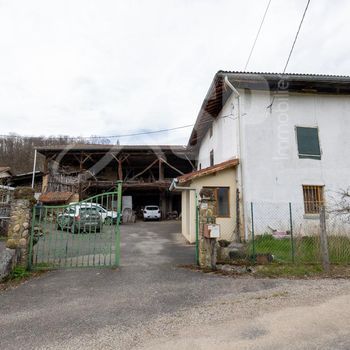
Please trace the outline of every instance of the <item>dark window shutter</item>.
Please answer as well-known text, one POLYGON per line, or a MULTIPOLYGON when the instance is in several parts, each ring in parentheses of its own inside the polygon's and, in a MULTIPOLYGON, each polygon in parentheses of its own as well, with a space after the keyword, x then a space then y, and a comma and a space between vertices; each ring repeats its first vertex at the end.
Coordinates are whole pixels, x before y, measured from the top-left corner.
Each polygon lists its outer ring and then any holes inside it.
POLYGON ((321 155, 318 134, 318 128, 302 127, 297 127, 296 130, 297 134, 297 138, 299 158, 321 159, 321 155))

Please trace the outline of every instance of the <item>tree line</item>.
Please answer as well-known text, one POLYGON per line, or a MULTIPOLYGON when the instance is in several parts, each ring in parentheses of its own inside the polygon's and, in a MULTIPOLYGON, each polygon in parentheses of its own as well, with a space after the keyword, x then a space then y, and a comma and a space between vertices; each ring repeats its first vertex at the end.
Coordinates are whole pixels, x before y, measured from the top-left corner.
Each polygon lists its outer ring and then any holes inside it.
MULTIPOLYGON (((67 136, 43 137, 45 136, 37 137, 25 137, 14 134, 0 137, 0 166, 9 166, 13 174, 18 174, 32 171, 34 159, 34 151, 35 147, 44 146, 66 145, 73 144, 110 144, 110 139, 94 139, 78 138, 67 136)), ((37 170, 42 170, 44 160, 40 153, 37 158, 37 170)))

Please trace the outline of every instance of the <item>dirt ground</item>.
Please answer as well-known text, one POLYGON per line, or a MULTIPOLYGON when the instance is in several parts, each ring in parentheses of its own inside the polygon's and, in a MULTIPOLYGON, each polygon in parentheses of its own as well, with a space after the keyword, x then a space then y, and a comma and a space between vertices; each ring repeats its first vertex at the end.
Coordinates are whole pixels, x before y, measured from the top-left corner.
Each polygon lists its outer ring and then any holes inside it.
POLYGON ((17 349, 123 349, 182 349, 198 350, 256 349, 350 349, 350 279, 298 279, 235 277, 196 271, 179 267, 194 262, 194 247, 186 244, 180 237, 180 222, 140 222, 134 225, 123 225, 121 237, 121 267, 117 269, 79 269, 51 271, 31 279, 20 285, 0 292, 0 348, 6 350, 17 349))
POLYGON ((211 304, 201 306, 182 315, 182 325, 170 332, 165 337, 158 337, 141 345, 138 349, 155 350, 159 349, 176 350, 221 350, 244 349, 350 349, 350 282, 343 280, 312 280, 294 283, 290 280, 282 288, 278 287, 266 292, 255 292, 237 296, 229 295, 211 304))

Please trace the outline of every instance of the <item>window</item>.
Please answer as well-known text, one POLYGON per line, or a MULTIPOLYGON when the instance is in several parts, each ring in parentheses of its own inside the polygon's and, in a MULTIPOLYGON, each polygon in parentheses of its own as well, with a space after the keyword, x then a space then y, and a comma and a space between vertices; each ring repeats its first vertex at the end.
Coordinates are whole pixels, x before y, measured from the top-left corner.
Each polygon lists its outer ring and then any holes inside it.
POLYGON ((303 190, 304 204, 305 214, 319 214, 321 206, 324 204, 324 186, 317 186, 303 185, 303 190))
POLYGON ((215 199, 217 203, 217 213, 216 213, 218 217, 229 217, 230 215, 229 191, 229 187, 206 187, 209 188, 215 191, 214 192, 215 199))
POLYGON ((213 135, 213 125, 210 125, 209 132, 209 137, 211 138, 213 135))
POLYGON ((210 166, 214 166, 214 152, 212 149, 210 152, 210 166))
POLYGON ((296 131, 298 148, 298 152, 299 158, 321 159, 321 154, 319 140, 318 132, 318 128, 306 127, 296 127, 296 131))

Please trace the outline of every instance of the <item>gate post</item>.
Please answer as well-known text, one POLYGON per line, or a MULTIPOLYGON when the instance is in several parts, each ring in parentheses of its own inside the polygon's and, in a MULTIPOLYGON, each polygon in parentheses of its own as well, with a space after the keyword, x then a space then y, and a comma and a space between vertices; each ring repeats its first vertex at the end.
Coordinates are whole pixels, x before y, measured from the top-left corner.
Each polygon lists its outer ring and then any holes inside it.
POLYGON ((206 229, 209 224, 215 224, 216 220, 217 204, 214 198, 214 193, 212 189, 205 189, 203 188, 200 192, 201 200, 199 212, 199 229, 200 233, 199 250, 199 263, 200 267, 205 268, 212 269, 216 269, 217 252, 216 251, 216 238, 211 238, 206 235, 206 229))
POLYGON ((11 204, 11 213, 8 232, 8 238, 6 244, 7 248, 14 249, 16 250, 17 260, 20 266, 27 267, 30 257, 29 247, 31 223, 32 217, 32 208, 35 203, 34 190, 29 187, 17 187, 14 192, 14 198, 11 204))
POLYGON ((115 237, 115 266, 119 266, 120 264, 120 222, 121 216, 122 196, 122 181, 118 180, 120 181, 117 181, 117 219, 115 237))

